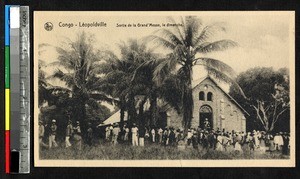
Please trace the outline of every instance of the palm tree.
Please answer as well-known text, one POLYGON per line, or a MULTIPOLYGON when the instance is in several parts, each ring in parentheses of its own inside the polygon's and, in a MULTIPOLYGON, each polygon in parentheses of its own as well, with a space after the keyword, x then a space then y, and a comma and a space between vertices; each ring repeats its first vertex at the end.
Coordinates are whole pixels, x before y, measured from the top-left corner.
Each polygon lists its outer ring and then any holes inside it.
POLYGON ((166 80, 172 77, 171 75, 171 71, 172 71, 174 67, 170 66, 171 65, 167 66, 165 64, 167 61, 163 58, 161 58, 159 54, 156 54, 152 53, 151 58, 149 58, 136 69, 132 80, 144 85, 147 89, 148 93, 146 94, 146 98, 149 99, 150 103, 150 124, 154 126, 156 126, 157 122, 158 112, 158 106, 157 101, 159 98, 162 99, 166 99, 164 95, 166 93, 162 93, 164 87, 166 87, 165 83, 165 79, 166 80), (165 68, 160 68, 160 67, 164 67, 165 68))
MULTIPOLYGON (((121 124, 123 123, 124 119, 124 112, 128 110, 128 122, 136 122, 137 114, 136 105, 139 104, 139 117, 143 111, 143 106, 146 102, 145 97, 141 98, 138 101, 135 97, 139 95, 140 96, 147 94, 146 90, 147 90, 145 83, 144 83, 139 80, 132 80, 136 70, 138 68, 147 61, 151 61, 153 57, 152 53, 146 48, 146 46, 135 39, 131 39, 126 43, 124 42, 118 45, 121 53, 120 57, 109 51, 107 52, 106 61, 102 66, 102 72, 105 76, 102 82, 98 84, 98 89, 103 91, 114 99, 114 103, 120 108, 121 124)), ((137 78, 141 80, 141 77, 137 78)))
MULTIPOLYGON (((237 43, 231 40, 224 39, 226 40, 211 41, 211 38, 219 31, 224 31, 225 29, 215 24, 206 27, 199 18, 192 16, 187 16, 185 19, 181 18, 181 22, 182 26, 175 26, 172 30, 166 29, 162 29, 147 37, 147 40, 150 40, 172 51, 169 58, 166 58, 167 62, 161 65, 160 69, 167 68, 164 66, 172 65, 173 67, 175 63, 180 66, 177 72, 181 82, 181 86, 182 96, 181 95, 182 104, 183 120, 182 120, 184 128, 186 129, 190 128, 194 105, 193 101, 191 84, 192 80, 193 65, 203 65, 209 73, 222 80, 236 85, 233 79, 236 76, 232 68, 219 60, 211 58, 201 57, 201 55, 223 50, 237 46, 237 43)), ((174 24, 176 23, 174 19, 170 18, 168 19, 174 24)))
POLYGON ((107 98, 105 94, 100 91, 96 89, 95 83, 102 79, 98 76, 100 75, 99 70, 101 66, 102 60, 102 56, 101 52, 94 49, 93 47, 94 43, 93 36, 84 32, 77 34, 77 38, 75 41, 67 40, 62 47, 55 47, 58 54, 58 60, 48 65, 57 67, 53 75, 48 78, 57 78, 65 83, 65 89, 69 89, 71 92, 70 96, 74 104, 72 108, 73 119, 80 121, 86 120, 86 108, 91 107, 98 111, 100 107, 99 101, 107 101, 111 102, 111 99, 107 98))
MULTIPOLYGON (((110 56, 103 65, 102 68, 102 73, 106 75, 105 76, 102 80, 96 83, 95 82, 95 86, 98 86, 97 89, 103 91, 107 95, 114 99, 114 103, 120 110, 120 120, 122 126, 124 121, 125 112, 128 108, 127 104, 128 100, 127 99, 129 95, 128 95, 130 91, 130 86, 129 86, 131 78, 131 76, 133 73, 133 66, 134 64, 130 62, 121 60, 117 58, 114 54, 110 54, 109 56, 110 56)), ((134 118, 135 114, 135 110, 128 115, 129 118, 134 118)))

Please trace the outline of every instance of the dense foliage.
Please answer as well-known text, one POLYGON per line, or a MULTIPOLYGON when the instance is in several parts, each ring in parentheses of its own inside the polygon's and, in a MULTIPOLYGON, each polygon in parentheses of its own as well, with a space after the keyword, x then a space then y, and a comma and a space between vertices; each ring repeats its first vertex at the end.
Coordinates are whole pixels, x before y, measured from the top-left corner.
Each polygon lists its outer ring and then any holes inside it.
POLYGON ((231 87, 230 93, 233 97, 239 101, 243 106, 251 115, 251 116, 248 122, 250 128, 257 129, 258 128, 262 130, 269 131, 273 131, 277 126, 277 131, 289 131, 289 104, 290 100, 289 95, 289 73, 286 68, 280 69, 276 71, 271 68, 261 68, 257 67, 248 70, 240 74, 237 79, 237 82, 241 87, 244 91, 247 98, 243 98, 231 87))

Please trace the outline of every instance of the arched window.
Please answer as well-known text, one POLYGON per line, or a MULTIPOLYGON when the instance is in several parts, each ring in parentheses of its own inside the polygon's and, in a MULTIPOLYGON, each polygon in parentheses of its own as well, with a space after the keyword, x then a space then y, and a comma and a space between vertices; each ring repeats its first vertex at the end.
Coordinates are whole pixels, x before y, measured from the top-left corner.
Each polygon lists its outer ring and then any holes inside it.
POLYGON ((207 95, 207 101, 212 101, 213 99, 213 94, 210 92, 208 92, 207 95))
POLYGON ((205 95, 203 91, 202 90, 199 94, 199 100, 204 100, 205 95))

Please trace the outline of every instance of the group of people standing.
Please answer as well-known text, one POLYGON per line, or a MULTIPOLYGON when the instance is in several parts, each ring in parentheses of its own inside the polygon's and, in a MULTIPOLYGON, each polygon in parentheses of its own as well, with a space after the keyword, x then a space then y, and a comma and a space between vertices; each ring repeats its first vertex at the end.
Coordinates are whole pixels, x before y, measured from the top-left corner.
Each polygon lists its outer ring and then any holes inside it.
MULTIPOLYGON (((182 129, 175 129, 172 127, 160 128, 162 127, 139 127, 134 123, 130 126, 126 124, 121 128, 118 123, 105 126, 105 142, 111 142, 114 146, 120 142, 123 143, 130 143, 134 146, 145 146, 145 140, 149 143, 154 143, 166 146, 178 147, 180 150, 189 147, 196 149, 202 148, 203 149, 211 149, 219 151, 238 151, 242 152, 245 150, 256 151, 258 150, 264 152, 269 151, 271 152, 276 151, 280 151, 285 155, 289 155, 289 133, 284 132, 279 132, 274 135, 266 132, 253 130, 252 132, 234 131, 218 130, 220 129, 214 130, 201 129, 201 127, 188 129, 185 133, 182 129)), ((48 148, 50 149, 58 146, 56 141, 57 129, 56 120, 53 119, 50 124, 44 124, 41 120, 39 123, 39 142, 41 147, 48 148), (48 145, 44 142, 48 137, 48 145), (44 131, 48 131, 46 136, 44 131)), ((82 147, 82 132, 79 120, 73 127, 72 121, 69 120, 66 127, 64 147, 68 148, 73 145, 80 151, 82 147)), ((88 123, 85 134, 86 143, 91 147, 94 136, 91 123, 88 123)))
POLYGON ((122 129, 121 130, 118 124, 108 125, 105 129, 105 137, 106 141, 111 141, 114 145, 118 143, 118 141, 127 142, 131 139, 131 142, 133 146, 143 146, 145 145, 145 141, 148 141, 154 143, 159 143, 165 145, 175 145, 178 141, 178 140, 183 138, 183 131, 177 130, 176 132, 174 128, 171 128, 173 127, 162 129, 163 128, 158 128, 138 127, 134 122, 130 128, 128 125, 124 125, 122 129))
POLYGON ((110 141, 115 145, 120 141, 129 143, 130 139, 133 146, 144 146, 145 141, 160 144, 166 146, 175 146, 181 149, 185 149, 187 147, 207 149, 211 149, 219 151, 233 151, 231 150, 242 152, 245 150, 266 152, 281 151, 283 155, 288 155, 289 151, 289 134, 285 132, 279 132, 274 135, 266 132, 253 130, 252 132, 235 131, 233 130, 229 132, 224 129, 222 131, 218 129, 216 130, 211 130, 201 129, 201 127, 188 129, 185 136, 182 129, 175 129, 172 127, 160 128, 138 127, 137 125, 133 124, 131 128, 126 125, 121 129, 117 123, 112 125, 108 125, 105 129, 105 137, 106 141, 110 141))
POLYGON ((282 151, 282 154, 288 155, 289 151, 289 134, 285 132, 276 133, 275 136, 273 134, 262 131, 258 131, 254 130, 246 133, 232 130, 231 132, 223 130, 221 132, 218 128, 216 131, 212 130, 208 131, 207 131, 200 128, 196 129, 189 129, 187 137, 187 144, 192 143, 193 148, 198 148, 198 145, 200 145, 204 148, 209 148, 214 149, 220 151, 228 151, 233 150, 242 152, 245 150, 266 152, 267 151, 271 152, 276 151, 282 151))
MULTIPOLYGON (((50 149, 54 147, 58 147, 58 145, 56 141, 57 131, 56 119, 53 119, 50 124, 44 124, 43 121, 39 121, 39 142, 41 147, 50 149), (44 143, 47 139, 48 137, 48 144, 44 143)), ((80 124, 79 120, 78 122, 77 120, 75 125, 73 125, 71 120, 68 120, 68 123, 66 127, 65 143, 64 141, 65 148, 68 148, 72 146, 72 143, 75 145, 76 149, 81 150, 82 148, 82 132, 80 124), (72 138, 72 142, 71 143, 70 141, 72 138)), ((92 128, 90 123, 88 124, 87 135, 87 144, 90 145, 92 144, 93 132, 92 128)))

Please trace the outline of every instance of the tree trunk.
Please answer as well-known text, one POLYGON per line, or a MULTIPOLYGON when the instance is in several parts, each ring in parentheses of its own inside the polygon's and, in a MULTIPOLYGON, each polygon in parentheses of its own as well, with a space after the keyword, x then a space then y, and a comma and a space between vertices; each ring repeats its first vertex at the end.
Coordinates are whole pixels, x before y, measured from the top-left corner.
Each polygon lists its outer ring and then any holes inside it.
POLYGON ((121 106, 120 111, 120 126, 122 127, 124 124, 124 115, 125 111, 123 106, 121 106))
POLYGON ((135 106, 135 101, 134 96, 130 95, 128 103, 128 121, 130 124, 135 123, 136 123, 136 118, 137 114, 135 106))
POLYGON ((120 105, 120 124, 121 128, 124 124, 125 109, 125 105, 126 107, 125 103, 125 99, 123 98, 121 98, 120 105))
POLYGON ((157 118, 158 114, 157 111, 158 113, 157 108, 157 96, 156 92, 153 92, 150 97, 150 125, 155 126, 157 126, 157 118))
POLYGON ((147 98, 146 97, 140 102, 139 107, 139 111, 138 116, 139 122, 138 120, 139 126, 145 127, 143 126, 145 126, 144 113, 144 105, 146 102, 147 98))
POLYGON ((194 105, 192 93, 192 87, 191 83, 192 79, 192 70, 191 66, 188 65, 186 69, 186 81, 183 87, 183 94, 182 98, 183 106, 183 123, 184 131, 186 134, 187 130, 191 127, 191 121, 193 117, 193 109, 194 105))

